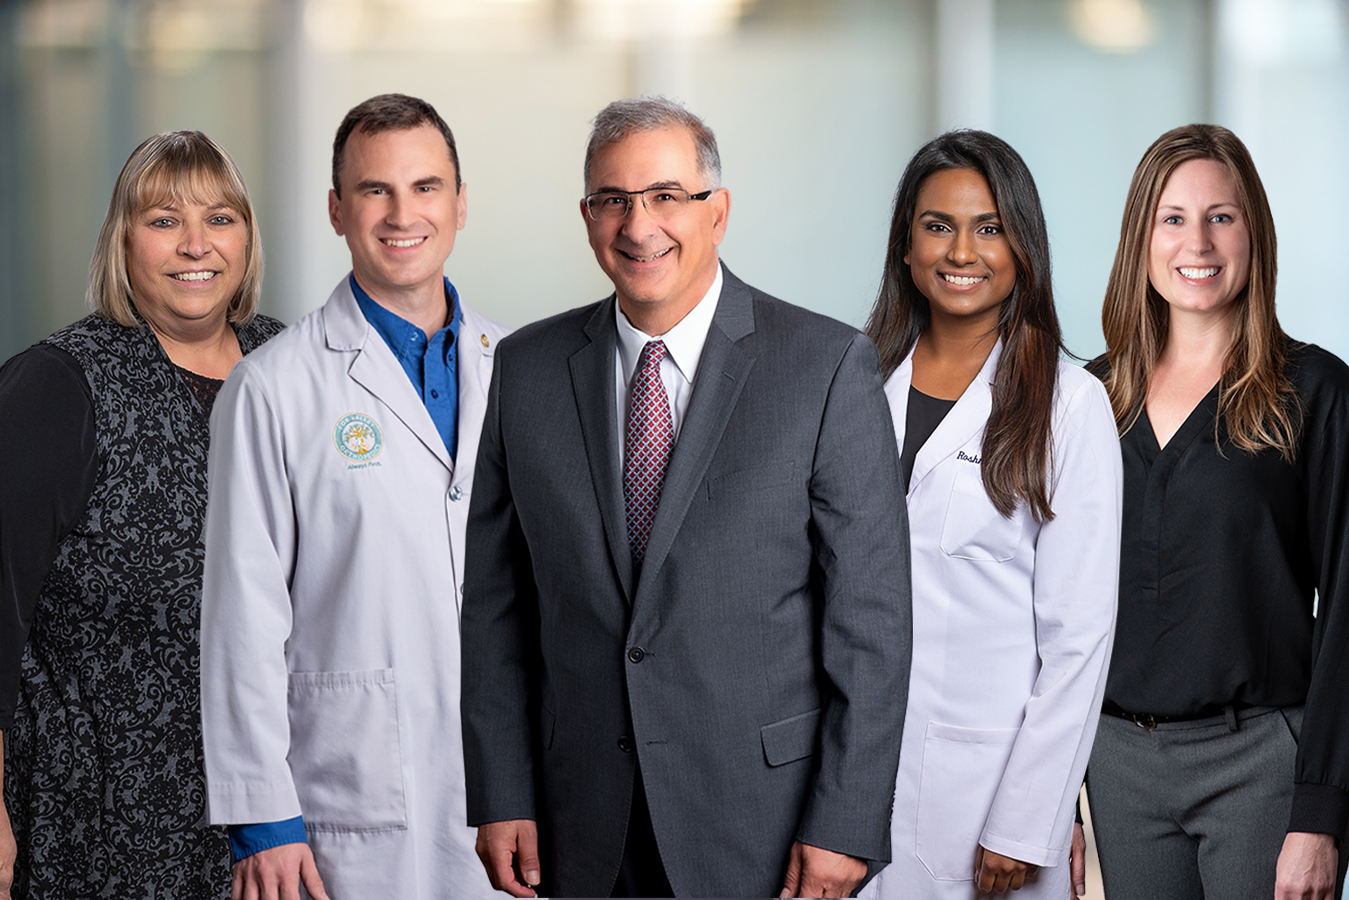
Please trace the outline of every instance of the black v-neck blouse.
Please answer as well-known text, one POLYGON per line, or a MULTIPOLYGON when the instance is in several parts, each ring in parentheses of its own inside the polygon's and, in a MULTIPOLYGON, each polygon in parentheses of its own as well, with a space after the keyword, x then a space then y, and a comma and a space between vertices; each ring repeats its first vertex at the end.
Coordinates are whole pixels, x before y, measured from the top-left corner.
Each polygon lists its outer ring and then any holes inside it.
MULTIPOLYGON (((1121 440, 1124 487, 1119 613, 1105 699, 1125 710, 1163 715, 1189 715, 1217 705, 1306 706, 1295 774, 1296 789, 1290 830, 1342 834, 1349 811, 1349 543, 1349 366, 1317 346, 1290 343, 1289 376, 1302 409, 1302 430, 1291 466, 1274 449, 1252 454, 1235 447, 1217 416, 1217 387, 1200 402, 1165 447, 1160 447, 1145 410, 1121 440)), ((1089 366, 1100 374, 1103 357, 1089 366)))

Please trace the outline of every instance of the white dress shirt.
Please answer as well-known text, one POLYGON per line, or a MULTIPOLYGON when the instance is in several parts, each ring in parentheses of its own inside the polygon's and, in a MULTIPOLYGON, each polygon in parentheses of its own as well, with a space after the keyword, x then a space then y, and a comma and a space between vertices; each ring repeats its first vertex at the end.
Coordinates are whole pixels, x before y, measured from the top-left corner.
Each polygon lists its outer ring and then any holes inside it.
POLYGON ((715 278, 706 295, 683 319, 663 335, 649 335, 632 325, 619 306, 615 317, 618 337, 615 358, 616 396, 619 428, 620 460, 623 453, 632 386, 643 348, 650 341, 659 339, 664 342, 667 352, 661 363, 661 378, 670 403, 673 437, 677 443, 681 425, 689 404, 699 364, 710 326, 718 304, 723 282, 722 270, 719 263, 715 278))

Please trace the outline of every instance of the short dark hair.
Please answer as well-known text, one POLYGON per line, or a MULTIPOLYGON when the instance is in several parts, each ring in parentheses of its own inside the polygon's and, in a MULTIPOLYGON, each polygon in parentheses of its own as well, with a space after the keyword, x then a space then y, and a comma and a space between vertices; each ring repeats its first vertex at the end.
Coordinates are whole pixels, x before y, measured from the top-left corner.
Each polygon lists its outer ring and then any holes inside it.
POLYGON ((349 110, 339 127, 333 145, 332 168, 332 182, 335 193, 341 197, 340 177, 346 145, 352 133, 358 129, 364 134, 376 134, 388 131, 412 129, 429 123, 444 137, 454 169, 457 189, 462 182, 456 143, 450 128, 432 105, 421 99, 399 93, 390 93, 371 97, 349 110))

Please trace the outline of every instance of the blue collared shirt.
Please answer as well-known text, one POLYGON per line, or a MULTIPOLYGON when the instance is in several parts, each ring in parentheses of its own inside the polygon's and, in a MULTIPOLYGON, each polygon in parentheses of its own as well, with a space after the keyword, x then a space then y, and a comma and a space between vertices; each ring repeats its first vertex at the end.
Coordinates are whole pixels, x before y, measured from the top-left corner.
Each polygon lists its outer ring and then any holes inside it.
MULTIPOLYGON (((440 434, 452 461, 456 457, 458 400, 457 381, 457 349, 461 318, 457 292, 448 279, 444 280, 446 301, 450 311, 449 323, 428 339, 422 330, 374 301, 358 284, 353 273, 348 280, 363 315, 392 351, 420 396, 440 434)), ((306 838, 302 816, 280 822, 232 825, 228 829, 235 861, 286 843, 304 842, 306 838)))
POLYGON ((449 309, 449 322, 428 340, 422 329, 397 315, 375 301, 358 285, 353 273, 349 279, 353 293, 364 317, 389 346, 421 398, 439 432, 452 461, 456 458, 458 397, 457 382, 457 353, 461 316, 456 289, 448 280, 444 280, 446 298, 449 309))

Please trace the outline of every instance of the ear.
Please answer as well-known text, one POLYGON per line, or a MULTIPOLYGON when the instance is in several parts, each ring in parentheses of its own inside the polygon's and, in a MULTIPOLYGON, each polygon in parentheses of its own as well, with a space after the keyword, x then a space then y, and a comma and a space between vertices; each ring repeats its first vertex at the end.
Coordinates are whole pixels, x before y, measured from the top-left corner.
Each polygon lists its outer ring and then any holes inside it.
POLYGON ((713 215, 713 246, 719 245, 724 239, 728 222, 731 205, 731 198, 728 190, 724 187, 717 189, 714 193, 706 202, 712 207, 713 215))
POLYGON ((582 218, 588 229, 593 223, 588 213, 584 198, 578 202, 578 208, 582 218))
POLYGON ((456 230, 462 230, 465 226, 467 214, 467 182, 461 182, 458 189, 456 230))
POLYGON ((341 207, 341 202, 335 190, 329 188, 328 197, 328 207, 330 222, 338 236, 344 236, 344 228, 342 220, 341 207))

